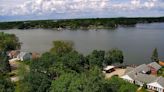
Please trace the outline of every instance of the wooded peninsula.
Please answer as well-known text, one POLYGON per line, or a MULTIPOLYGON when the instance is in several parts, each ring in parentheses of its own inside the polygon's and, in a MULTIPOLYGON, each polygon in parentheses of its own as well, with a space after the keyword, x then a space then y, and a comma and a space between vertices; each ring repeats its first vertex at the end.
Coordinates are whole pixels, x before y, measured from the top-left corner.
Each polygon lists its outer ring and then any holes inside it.
POLYGON ((123 27, 130 26, 134 26, 138 23, 151 23, 160 22, 164 22, 164 17, 145 17, 129 18, 121 17, 119 18, 97 18, 79 19, 69 19, 51 20, 39 20, 23 21, 5 22, 0 22, 0 28, 1 30, 12 29, 35 29, 39 28, 48 29, 111 29, 116 28, 120 26, 125 26, 123 27))

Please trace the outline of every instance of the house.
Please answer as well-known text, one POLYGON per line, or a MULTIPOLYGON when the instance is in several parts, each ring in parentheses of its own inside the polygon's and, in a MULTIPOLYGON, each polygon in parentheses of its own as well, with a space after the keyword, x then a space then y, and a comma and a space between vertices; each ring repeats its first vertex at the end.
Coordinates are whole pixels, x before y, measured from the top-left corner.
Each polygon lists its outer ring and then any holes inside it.
POLYGON ((32 53, 26 52, 20 52, 18 56, 17 55, 17 59, 21 61, 28 60, 32 59, 32 53))
POLYGON ((11 50, 13 51, 9 51, 8 54, 8 55, 10 59, 17 58, 17 55, 21 52, 18 50, 11 50))
POLYGON ((32 52, 32 59, 36 59, 40 57, 40 54, 35 52, 32 52))
POLYGON ((116 70, 114 68, 116 67, 114 66, 106 66, 104 69, 104 70, 106 73, 110 73, 116 70))
POLYGON ((158 78, 150 83, 147 84, 147 88, 153 90, 160 92, 164 92, 164 78, 162 77, 158 77, 158 78))
POLYGON ((155 62, 153 62, 147 65, 145 64, 139 65, 139 66, 135 68, 131 67, 127 67, 127 68, 124 75, 121 77, 122 79, 134 84, 141 86, 142 86, 146 85, 148 89, 160 92, 164 92, 164 78, 162 77, 158 77, 153 75, 149 75, 150 71, 151 73, 153 68, 153 72, 155 70, 156 72, 162 67, 155 62))
POLYGON ((125 72, 125 76, 124 74, 121 78, 131 83, 135 83, 135 78, 136 74, 140 73, 145 74, 149 72, 150 70, 150 68, 145 64, 141 64, 143 65, 139 65, 139 66, 135 68, 129 67, 128 66, 125 72))
POLYGON ((131 71, 121 77, 122 79, 131 83, 134 83, 135 79, 134 80, 135 75, 134 71, 131 71))
POLYGON ((158 64, 159 63, 153 62, 149 64, 148 65, 149 69, 150 67, 151 73, 152 74, 156 75, 158 70, 162 67, 158 64))
POLYGON ((146 74, 138 73, 137 73, 134 79, 135 79, 135 84, 141 86, 141 87, 148 83, 149 83, 155 80, 156 78, 156 76, 146 74))

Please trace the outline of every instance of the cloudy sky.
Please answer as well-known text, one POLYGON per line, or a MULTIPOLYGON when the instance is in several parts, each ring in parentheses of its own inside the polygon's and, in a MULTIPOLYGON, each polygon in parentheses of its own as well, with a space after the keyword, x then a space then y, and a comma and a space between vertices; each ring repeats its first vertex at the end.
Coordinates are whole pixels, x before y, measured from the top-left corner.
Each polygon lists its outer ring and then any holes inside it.
POLYGON ((143 17, 152 16, 150 17, 159 16, 164 16, 164 0, 0 0, 0 21, 5 21, 20 20, 24 20, 43 19, 58 19, 77 18, 86 18, 115 17, 143 17))

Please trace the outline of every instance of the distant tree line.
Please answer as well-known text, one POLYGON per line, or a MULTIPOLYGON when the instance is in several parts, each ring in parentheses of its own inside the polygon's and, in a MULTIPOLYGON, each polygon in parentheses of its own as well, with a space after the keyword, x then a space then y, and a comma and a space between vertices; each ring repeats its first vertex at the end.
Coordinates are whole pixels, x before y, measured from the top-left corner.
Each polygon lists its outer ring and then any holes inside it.
POLYGON ((164 17, 146 17, 130 18, 126 18, 123 17, 119 18, 99 18, 83 19, 71 19, 55 20, 43 20, 29 21, 25 21, 9 22, 0 22, 0 29, 34 29, 38 28, 53 29, 57 28, 74 29, 100 29, 117 28, 119 26, 134 26, 138 23, 145 23, 160 22, 164 22, 164 17))

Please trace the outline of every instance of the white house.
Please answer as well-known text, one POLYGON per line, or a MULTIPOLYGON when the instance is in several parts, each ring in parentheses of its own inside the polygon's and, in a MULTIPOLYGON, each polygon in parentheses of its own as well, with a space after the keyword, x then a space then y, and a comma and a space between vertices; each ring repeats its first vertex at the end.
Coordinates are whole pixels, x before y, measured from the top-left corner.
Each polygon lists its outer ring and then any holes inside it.
POLYGON ((131 82, 129 83, 134 83, 135 80, 132 78, 130 77, 132 76, 127 75, 123 75, 125 76, 120 77, 126 81, 131 82))
POLYGON ((32 59, 32 53, 26 52, 20 52, 18 56, 17 55, 17 59, 21 61, 28 60, 32 59))
POLYGON ((164 78, 163 77, 159 77, 154 81, 152 82, 147 84, 147 88, 153 90, 160 92, 164 92, 164 78))
POLYGON ((127 67, 127 68, 124 75, 121 77, 122 79, 127 81, 131 83, 133 83, 137 85, 142 86, 145 84, 146 85, 148 89, 160 92, 164 92, 164 78, 162 77, 158 77, 153 75, 149 75, 149 71, 150 73, 151 71, 152 66, 154 69, 159 70, 160 68, 159 64, 158 66, 157 63, 151 63, 147 65, 145 64, 143 64, 135 68, 129 67, 127 67))

